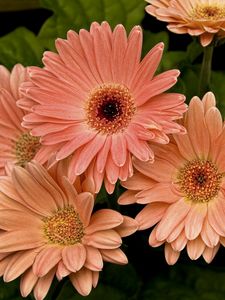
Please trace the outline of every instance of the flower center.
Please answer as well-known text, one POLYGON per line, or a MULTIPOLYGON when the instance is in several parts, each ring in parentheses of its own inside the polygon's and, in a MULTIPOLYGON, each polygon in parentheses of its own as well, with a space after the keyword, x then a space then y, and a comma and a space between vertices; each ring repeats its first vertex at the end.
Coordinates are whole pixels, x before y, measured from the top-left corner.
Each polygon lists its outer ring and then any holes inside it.
POLYGON ((17 161, 16 164, 17 165, 24 167, 26 163, 32 160, 37 152, 40 148, 41 144, 39 142, 39 138, 37 137, 32 136, 27 132, 28 133, 23 133, 16 142, 15 145, 15 153, 17 161))
POLYGON ((123 130, 127 127, 131 119, 135 112, 136 108, 134 103, 134 99, 129 90, 126 86, 119 84, 103 84, 92 90, 88 98, 86 110, 87 114, 87 121, 89 126, 100 132, 104 134, 113 134, 123 130))
POLYGON ((182 191, 188 199, 194 202, 208 202, 212 199, 217 195, 220 188, 221 180, 223 175, 219 173, 217 168, 211 161, 198 159, 196 160, 190 161, 185 164, 183 168, 180 169, 178 176, 178 182, 182 191))
POLYGON ((82 223, 77 212, 76 212, 72 206, 68 206, 68 207, 62 210, 57 211, 55 215, 43 219, 44 223, 44 233, 48 240, 52 244, 69 245, 73 245, 77 243, 80 243, 84 234, 84 228, 82 223))
POLYGON ((225 7, 221 5, 199 5, 193 10, 192 15, 193 19, 199 19, 212 20, 217 20, 225 18, 225 7))

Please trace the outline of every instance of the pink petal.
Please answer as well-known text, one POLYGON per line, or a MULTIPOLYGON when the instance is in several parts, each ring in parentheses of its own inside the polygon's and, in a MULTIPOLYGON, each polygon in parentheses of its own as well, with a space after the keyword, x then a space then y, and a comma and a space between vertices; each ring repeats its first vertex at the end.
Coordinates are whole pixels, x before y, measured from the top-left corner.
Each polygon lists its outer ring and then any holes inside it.
POLYGON ((92 289, 92 271, 86 268, 82 268, 81 270, 75 273, 72 273, 69 277, 73 285, 78 292, 79 293, 83 296, 88 296, 92 289))
POLYGON ((87 236, 85 236, 85 244, 89 246, 92 246, 96 248, 103 249, 114 249, 120 247, 120 246, 122 242, 120 235, 114 230, 112 230, 108 229, 110 230, 100 231, 96 232, 91 235, 87 236))
POLYGON ((163 43, 159 43, 148 52, 148 53, 143 59, 133 80, 131 84, 131 86, 139 88, 143 88, 142 87, 143 82, 151 80, 154 74, 157 69, 161 59, 163 51, 164 45, 163 43))
POLYGON ((97 211, 92 215, 91 220, 89 225, 85 230, 85 231, 87 234, 91 234, 98 231, 104 230, 111 229, 120 225, 123 221, 123 216, 119 213, 113 210, 109 209, 102 209, 97 211))
POLYGON ((67 246, 63 248, 62 252, 62 256, 63 262, 68 270, 72 272, 76 272, 80 270, 83 266, 85 262, 86 258, 86 251, 85 247, 81 244, 74 244, 76 245, 67 246))
POLYGON ((70 141, 64 144, 58 152, 56 156, 56 159, 59 160, 63 159, 74 153, 78 148, 93 140, 96 134, 90 131, 87 131, 83 130, 82 126, 76 126, 78 127, 77 130, 81 131, 78 133, 76 133, 76 137, 70 141))
POLYGON ((183 230, 178 236, 171 244, 172 248, 176 251, 180 251, 179 252, 183 250, 185 247, 188 241, 185 235, 185 233, 183 230))
POLYGON ((103 263, 102 256, 99 250, 93 247, 86 246, 86 252, 87 254, 85 263, 85 267, 93 271, 101 271, 103 267, 103 263))
POLYGON ((161 220, 165 213, 168 208, 168 204, 160 203, 152 203, 147 205, 137 214, 136 218, 135 218, 139 225, 139 230, 144 230, 154 225, 161 220))
POLYGON ((138 225, 137 221, 132 218, 127 216, 123 216, 123 220, 122 224, 121 224, 117 227, 115 229, 119 234, 121 237, 125 237, 130 235, 137 231, 138 227, 138 225))
POLYGON ((185 231, 186 237, 190 240, 194 240, 200 234, 203 224, 205 218, 207 213, 207 205, 204 203, 199 203, 201 204, 196 204, 192 206, 185 220, 185 231))
POLYGON ((112 158, 115 163, 118 167, 122 167, 125 163, 126 162, 127 150, 126 140, 123 135, 123 134, 118 133, 120 134, 112 135, 112 143, 111 152, 112 158))
POLYGON ((197 155, 205 158, 206 159, 208 158, 209 148, 209 137, 207 129, 205 122, 203 106, 201 100, 197 97, 193 97, 189 105, 189 109, 187 115, 187 128, 190 140, 196 154, 197 155), (198 124, 197 131, 196 128, 196 124, 198 124))
POLYGON ((78 175, 79 175, 85 171, 91 162, 92 160, 102 147, 106 138, 106 135, 98 135, 92 140, 88 143, 82 147, 82 151, 79 154, 77 158, 77 162, 75 166, 74 172, 78 175))
POLYGON ((222 133, 223 126, 223 122, 222 117, 220 111, 215 107, 211 107, 207 112, 205 116, 206 125, 209 132, 211 142, 215 141, 218 136, 222 133))
POLYGON ((134 191, 129 190, 125 192, 119 197, 118 202, 118 204, 123 205, 131 204, 136 203, 136 199, 137 200, 135 196, 136 194, 136 192, 134 191))
POLYGON ((135 91, 134 96, 138 101, 138 105, 140 106, 142 105, 151 98, 162 93, 167 90, 171 87, 177 82, 177 78, 179 74, 180 73, 176 70, 170 70, 154 77, 152 81, 147 85, 146 84, 145 89, 142 89, 135 91))
POLYGON ((33 270, 34 274, 38 276, 38 277, 42 277, 46 275, 52 268, 56 266, 61 259, 62 256, 61 255, 62 249, 59 247, 52 245, 54 246, 49 246, 43 249, 36 257, 35 261, 33 265, 33 270), (48 258, 51 257, 51 259, 48 258))
POLYGON ((162 219, 158 225, 157 229, 156 236, 159 241, 164 240, 168 237, 178 224, 185 218, 189 211, 191 207, 189 203, 183 200, 185 199, 180 199, 180 200, 170 206, 167 210, 162 219))
POLYGON ((136 73, 139 66, 141 56, 142 46, 142 30, 140 26, 135 26, 131 31, 128 38, 128 43, 125 54, 123 62, 123 81, 126 86, 129 86, 133 78, 136 73))
POLYGON ((194 240, 190 241, 188 241, 187 246, 187 252, 189 256, 192 260, 195 260, 199 258, 202 254, 205 248, 205 244, 204 243, 200 237, 199 237, 194 240))
POLYGON ((219 236, 212 227, 209 223, 208 219, 206 217, 201 231, 201 237, 204 243, 209 247, 214 247, 218 244, 219 240, 219 236))
POLYGON ((113 32, 112 52, 112 61, 113 81, 116 82, 122 82, 123 76, 123 65, 124 57, 127 46, 127 38, 125 28, 120 24, 115 27, 115 28, 113 32))
POLYGON ((75 206, 77 209, 80 218, 85 227, 88 226, 93 209, 94 205, 94 198, 92 194, 88 192, 83 192, 76 196, 75 200, 74 198, 75 206))
POLYGON ((62 260, 60 261, 59 262, 57 266, 56 276, 59 281, 63 279, 63 278, 67 276, 71 273, 65 266, 62 260))
POLYGON ((22 276, 20 282, 20 289, 22 297, 26 297, 30 294, 36 283, 38 279, 38 277, 37 276, 33 274, 32 268, 29 268, 22 276))
POLYGON ((20 211, 9 209, 1 209, 0 212, 0 220, 1 218, 0 228, 7 231, 11 231, 18 230, 18 228, 26 230, 28 224, 33 224, 31 225, 37 228, 39 228, 43 223, 40 219, 35 216, 35 215, 20 211))
POLYGON ((13 256, 11 260, 7 266, 4 273, 4 277, 3 278, 6 283, 15 279, 25 272, 33 263, 38 253, 41 249, 31 249, 33 250, 29 250, 22 252, 16 252, 13 256))
POLYGON ((104 171, 109 152, 111 148, 111 140, 112 140, 111 136, 108 136, 103 146, 100 150, 97 155, 96 166, 98 172, 101 173, 104 171))
POLYGON ((55 268, 54 268, 44 276, 38 279, 38 280, 35 286, 34 291, 34 295, 35 299, 40 300, 38 299, 43 300, 47 294, 49 290, 56 271, 55 268))
POLYGON ((164 244, 165 241, 164 240, 162 241, 158 241, 156 237, 157 226, 155 226, 155 227, 151 232, 150 237, 149 235, 149 239, 148 241, 150 246, 155 247, 157 247, 163 244, 164 244))
MULTIPOLYGON (((121 185, 127 189, 130 190, 144 190, 152 188, 155 184, 155 181, 139 172, 135 172, 133 176, 127 179, 127 181, 125 181, 121 182, 121 185)), ((122 195, 124 195, 123 193, 122 195)))
POLYGON ((162 182, 166 182, 171 183, 171 177, 173 177, 177 172, 177 168, 173 165, 167 161, 163 159, 158 159, 154 161, 154 165, 152 162, 142 162, 138 160, 134 160, 134 165, 137 170, 146 176, 147 176, 154 180, 162 182))
POLYGON ((221 244, 217 244, 216 246, 212 248, 206 247, 202 255, 207 263, 211 263, 211 262, 214 258, 219 249, 220 245, 221 244))
POLYGON ((107 160, 105 168, 105 171, 107 179, 108 180, 110 184, 114 185, 117 181, 119 176, 120 167, 117 166, 114 162, 110 154, 109 153, 107 160))
POLYGON ((1 243, 0 246, 0 252, 11 252, 15 251, 31 249, 39 247, 43 245, 44 243, 42 236, 36 231, 27 229, 26 231, 24 230, 16 230, 9 232, 5 232, 0 234, 1 243))
POLYGON ((136 194, 137 202, 137 203, 142 204, 150 203, 155 202, 160 202, 171 203, 175 202, 179 200, 180 196, 176 195, 172 190, 172 186, 171 183, 163 183, 159 182, 161 183, 157 183, 152 187, 150 189, 144 190, 136 194))
POLYGON ((225 208, 223 203, 224 199, 222 198, 217 198, 213 200, 215 201, 211 201, 208 206, 208 219, 209 223, 216 232, 218 234, 222 236, 225 236, 225 229, 224 225, 225 215, 225 208))
POLYGON ((176 242, 178 238, 179 240, 178 236, 179 238, 181 234, 183 237, 184 233, 184 230, 183 232, 184 226, 184 221, 182 221, 171 233, 166 240, 167 240, 168 243, 170 243, 176 240, 176 242))
POLYGON ((121 249, 115 249, 111 250, 101 250, 101 253, 104 261, 117 264, 123 265, 128 263, 127 257, 126 256, 121 249))
POLYGON ((44 188, 37 183, 34 177, 29 174, 26 170, 21 167, 15 167, 12 172, 12 179, 18 193, 24 201, 25 205, 35 212, 43 216, 48 216, 54 211, 58 210, 56 203, 54 199, 48 191, 46 187, 44 188))
POLYGON ((146 141, 139 140, 133 133, 128 133, 127 131, 127 134, 125 136, 127 142, 127 146, 130 152, 137 158, 142 161, 148 161, 153 159, 151 150, 146 141))
POLYGON ((177 261, 180 255, 180 252, 176 251, 174 251, 170 245, 171 244, 166 243, 165 246, 164 251, 165 249, 165 256, 166 262, 170 265, 174 265, 177 261))

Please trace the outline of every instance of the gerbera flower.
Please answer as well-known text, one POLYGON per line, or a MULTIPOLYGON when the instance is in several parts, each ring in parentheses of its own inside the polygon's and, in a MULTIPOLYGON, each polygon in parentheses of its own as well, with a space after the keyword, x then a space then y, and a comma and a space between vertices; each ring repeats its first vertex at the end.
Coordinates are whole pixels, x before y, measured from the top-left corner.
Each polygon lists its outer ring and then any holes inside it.
POLYGON ((131 218, 109 209, 101 209, 92 214, 94 203, 94 196, 88 192, 78 193, 65 177, 61 182, 61 186, 54 181, 45 168, 36 163, 28 163, 26 169, 16 166, 12 169, 11 176, 2 176, 0 180, 0 227, 1 231, 0 236, 0 272, 4 280, 8 282, 22 275, 21 282, 21 294, 26 297, 34 289, 35 299, 40 300, 44 298, 55 274, 59 280, 67 275, 80 294, 87 295, 91 290, 92 286, 96 286, 98 279, 98 274, 102 269, 104 260, 119 264, 127 264, 127 258, 120 248, 122 242, 121 237, 129 235, 137 230, 137 222, 131 218))
POLYGON ((182 34, 187 33, 193 36, 199 36, 202 46, 206 46, 211 43, 215 35, 225 36, 225 1, 209 0, 188 0, 184 1, 180 0, 146 0, 150 5, 146 6, 146 11, 150 14, 156 17, 158 20, 168 22, 169 24, 167 27, 169 30, 175 33, 182 34))
POLYGON ((179 256, 181 250, 187 247, 188 256, 192 259, 196 259, 202 255, 207 262, 211 262, 221 243, 225 246, 225 163, 225 150, 224 146, 225 130, 219 110, 215 106, 215 96, 209 92, 204 96, 202 102, 198 97, 194 97, 190 103, 189 109, 184 118, 183 123, 187 130, 187 135, 173 135, 173 141, 167 145, 154 147, 155 155, 155 164, 144 163, 136 159, 133 164, 137 170, 133 177, 123 184, 128 189, 119 200, 120 205, 134 203, 147 204, 136 217, 140 230, 146 229, 158 223, 149 236, 149 245, 158 246, 165 243, 165 251, 167 262, 171 264, 175 263, 179 256))
POLYGON ((39 137, 30 135, 29 131, 21 126, 21 124, 24 114, 23 110, 16 106, 16 101, 21 97, 19 90, 20 85, 25 79, 27 75, 27 70, 21 65, 17 63, 12 70, 11 74, 4 66, 0 66, 0 117, 0 175, 5 174, 5 166, 6 164, 25 166, 25 164, 34 158, 41 163, 43 163, 49 158, 50 154, 54 149, 47 146, 40 146, 39 137))
POLYGON ((43 59, 44 69, 33 67, 29 68, 30 80, 24 84, 21 90, 23 97, 18 103, 21 107, 31 112, 24 117, 23 126, 31 130, 33 136, 41 136, 41 142, 52 147, 59 147, 55 160, 61 160, 72 154, 69 173, 69 178, 81 174, 87 170, 89 174, 93 171, 98 192, 104 179, 108 192, 112 192, 117 179, 125 180, 132 175, 132 166, 131 155, 143 161, 153 161, 154 155, 148 140, 160 143, 168 143, 167 134, 173 132, 183 132, 183 128, 173 121, 181 117, 186 108, 183 95, 172 93, 165 94, 163 93, 176 83, 179 70, 171 70, 153 77, 162 56, 163 44, 158 44, 148 53, 144 59, 140 62, 142 43, 142 30, 138 25, 133 28, 128 37, 123 26, 119 25, 112 31, 108 23, 104 22, 100 25, 95 22, 91 24, 90 32, 83 29, 78 34, 70 30, 67 35, 67 40, 57 39, 56 46, 58 53, 46 52, 43 59))

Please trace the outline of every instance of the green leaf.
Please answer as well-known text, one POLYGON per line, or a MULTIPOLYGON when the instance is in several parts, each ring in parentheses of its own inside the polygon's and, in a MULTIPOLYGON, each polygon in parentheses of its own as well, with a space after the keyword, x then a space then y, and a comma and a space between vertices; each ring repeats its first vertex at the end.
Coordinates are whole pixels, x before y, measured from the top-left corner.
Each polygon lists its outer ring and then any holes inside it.
POLYGON ((35 35, 30 31, 26 28, 20 27, 14 31, 0 38, 0 63, 4 65, 9 68, 12 68, 16 63, 20 63, 25 66, 32 65, 41 65, 41 60, 42 54, 44 49, 41 46, 35 35))
POLYGON ((151 48, 152 48, 157 44, 161 42, 165 43, 164 44, 164 52, 166 52, 168 48, 169 40, 169 36, 167 32, 163 31, 158 33, 154 33, 146 30, 144 30, 143 39, 143 56, 147 54, 151 48))
POLYGON ((165 53, 162 60, 162 66, 164 70, 166 70, 176 68, 181 68, 184 63, 186 59, 186 52, 182 51, 169 51, 165 53))
POLYGON ((39 35, 40 40, 44 43, 44 46, 50 49, 54 49, 54 40, 58 37, 64 38, 68 29, 73 29, 77 31, 82 28, 89 29, 90 25, 93 21, 101 22, 105 20, 109 22, 113 27, 121 22, 129 31, 134 25, 140 24, 140 23, 144 16, 144 8, 145 4, 144 1, 136 0, 116 0, 118 1, 110 0, 95 0, 94 2, 91 0, 41 0, 41 3, 44 7, 53 11, 54 15, 48 19, 41 29, 39 35))
POLYGON ((219 108, 224 118, 225 114, 225 76, 224 72, 214 72, 216 71, 212 72, 211 85, 211 90, 215 95, 217 103, 217 105, 219 108))

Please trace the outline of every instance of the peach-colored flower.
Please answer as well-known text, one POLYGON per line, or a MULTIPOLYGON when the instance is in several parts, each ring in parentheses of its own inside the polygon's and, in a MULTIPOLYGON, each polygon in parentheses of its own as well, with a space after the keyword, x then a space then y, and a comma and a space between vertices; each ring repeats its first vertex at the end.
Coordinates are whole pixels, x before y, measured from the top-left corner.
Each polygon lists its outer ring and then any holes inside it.
POLYGON ((5 167, 6 163, 13 165, 17 165, 24 166, 26 163, 34 158, 41 163, 44 163, 49 157, 53 149, 46 146, 42 146, 39 142, 39 138, 30 135, 28 130, 22 127, 21 124, 24 114, 25 114, 23 110, 16 106, 16 102, 21 96, 19 92, 19 88, 21 84, 25 79, 27 75, 27 70, 21 65, 17 63, 12 70, 11 74, 4 66, 0 66, 0 138, 0 175, 5 174, 5 167))
POLYGON ((96 192, 98 192, 104 179, 107 191, 112 192, 117 179, 125 180, 133 174, 131 155, 144 161, 153 160, 154 155, 148 141, 153 141, 159 143, 168 143, 167 134, 173 132, 183 132, 183 128, 173 121, 181 117, 186 108, 183 95, 172 93, 163 93, 176 83, 179 70, 170 70, 154 77, 155 72, 161 59, 163 48, 163 43, 158 44, 148 53, 144 59, 140 62, 142 44, 142 30, 138 25, 133 28, 128 37, 123 26, 119 25, 112 31, 108 23, 104 22, 100 25, 95 22, 91 24, 90 32, 83 29, 78 34, 70 30, 67 35, 67 40, 57 39, 56 46, 58 53, 45 52, 43 60, 45 66, 43 69, 35 67, 29 68, 30 80, 24 84, 21 90, 23 98, 18 101, 19 106, 31 112, 24 117, 23 126, 31 130, 33 136, 41 136, 42 144, 58 148, 55 160, 61 160, 72 154, 72 159, 70 165, 69 178, 87 171, 88 177, 93 176, 95 181, 96 192))
POLYGON ((202 255, 208 263, 212 260, 221 244, 225 245, 225 146, 225 130, 219 110, 215 106, 215 96, 209 92, 204 96, 202 102, 197 96, 191 100, 188 112, 184 116, 183 125, 187 128, 188 135, 173 135, 173 141, 167 145, 154 147, 155 155, 155 162, 151 166, 148 162, 134 161, 136 172, 133 177, 123 184, 128 189, 119 200, 119 204, 129 204, 134 203, 147 204, 136 217, 141 231, 157 224, 151 233, 149 239, 150 246, 155 247, 165 243, 165 253, 167 262, 172 265, 177 261, 181 250, 187 247, 188 256, 192 259, 196 259, 202 255))
POLYGON ((94 203, 94 196, 88 192, 77 193, 75 189, 64 176, 59 186, 44 168, 38 163, 30 162, 23 168, 17 165, 13 168, 10 176, 1 176, 0 181, 0 227, 1 231, 0 236, 0 273, 6 282, 11 281, 21 275, 21 295, 26 296, 34 289, 35 300, 42 300, 47 293, 55 274, 59 281, 67 275, 80 294, 87 295, 98 282, 98 275, 103 266, 103 260, 119 264, 127 264, 127 258, 120 248, 122 242, 121 237, 131 234, 137 229, 137 222, 131 218, 109 209, 101 209, 92 214, 94 203))
POLYGON ((220 38, 225 36, 225 1, 209 0, 164 0, 146 0, 150 5, 146 6, 146 11, 150 14, 154 16, 158 19, 170 23, 167 27, 169 30, 175 33, 182 34, 187 33, 193 36, 199 36, 202 46, 206 46, 211 43, 215 35, 221 36, 220 38))

